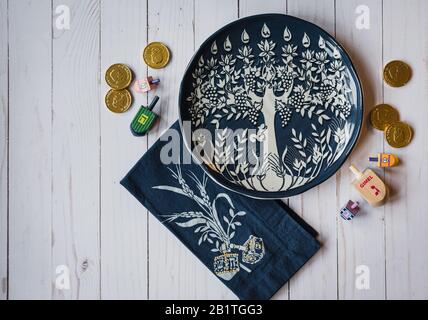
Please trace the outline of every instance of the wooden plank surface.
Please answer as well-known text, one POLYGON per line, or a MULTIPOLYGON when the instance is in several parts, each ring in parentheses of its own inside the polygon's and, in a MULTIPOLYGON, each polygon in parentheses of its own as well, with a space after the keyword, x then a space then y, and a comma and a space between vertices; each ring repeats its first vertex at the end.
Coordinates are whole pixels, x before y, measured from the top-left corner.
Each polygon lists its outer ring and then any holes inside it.
POLYGON ((55 271, 58 265, 66 265, 70 270, 71 290, 60 290, 54 287, 54 299, 95 299, 100 297, 100 240, 99 229, 100 207, 99 197, 100 193, 100 137, 99 82, 100 67, 99 62, 99 37, 100 33, 99 0, 84 1, 76 0, 54 0, 53 5, 54 11, 60 4, 69 7, 71 16, 70 30, 59 30, 54 23, 53 46, 53 75, 52 150, 53 172, 52 195, 53 200, 52 213, 52 235, 53 239, 52 264, 55 271))
POLYGON ((375 104, 384 102, 393 104, 414 129, 415 137, 411 145, 401 150, 392 149, 385 143, 381 133, 366 125, 358 146, 340 172, 319 187, 288 200, 291 207, 319 232, 324 248, 280 290, 274 299, 369 299, 428 298, 427 256, 423 252, 423 245, 428 239, 425 229, 428 224, 426 191, 428 174, 425 165, 428 151, 421 147, 428 138, 422 129, 426 119, 428 41, 423 32, 428 26, 424 14, 428 8, 425 0, 371 0, 364 5, 369 9, 370 25, 368 29, 357 29, 356 20, 362 9, 359 0, 219 0, 180 0, 176 1, 154 0, 0 0, 0 299, 84 299, 88 298, 119 299, 223 299, 236 297, 129 194, 119 185, 119 181, 139 158, 178 117, 177 95, 183 72, 195 49, 215 30, 239 17, 268 12, 285 12, 316 23, 337 37, 351 56, 364 86, 366 115, 375 104), (373 209, 363 203, 361 217, 351 222, 341 222, 336 212, 350 198, 359 199, 350 186, 352 178, 347 168, 351 161, 362 168, 368 166, 366 156, 383 150, 397 153, 403 162, 400 167, 378 172, 392 188, 390 199, 385 207, 373 209), (111 114, 103 105, 107 87, 103 78, 108 65, 119 62, 129 64, 138 78, 148 74, 160 77, 161 87, 149 96, 135 95, 134 108, 122 115, 111 114), (147 138, 134 138, 129 131, 129 124, 139 105, 146 104, 155 93, 162 97, 156 111, 161 115, 160 123, 147 138), (413 69, 413 78, 407 86, 396 90, 384 85, 381 76, 382 65, 394 58, 407 61, 413 69), (169 66, 162 70, 148 70, 140 60, 141 51, 148 41, 163 41, 170 47, 173 57, 169 66), (71 289, 62 291, 55 286, 56 269, 61 264, 70 269, 71 289), (70 30, 58 30, 56 23, 58 5, 66 5, 71 12, 70 30), (360 290, 355 286, 357 266, 367 266, 370 273, 370 290, 360 290))
POLYGON ((428 1, 401 1, 392 0, 384 2, 384 26, 383 30, 384 44, 384 63, 397 59, 405 61, 411 66, 413 74, 411 81, 405 86, 401 88, 392 88, 384 85, 384 96, 385 102, 391 103, 399 110, 402 121, 409 123, 414 129, 414 141, 407 147, 400 150, 393 149, 386 144, 385 151, 394 152, 403 160, 401 166, 387 172, 386 181, 392 191, 386 207, 385 219, 386 227, 386 291, 388 299, 428 299, 428 256, 425 252, 424 245, 427 241, 428 214, 427 216, 428 200, 427 194, 428 186, 428 173, 426 167, 428 156, 428 150, 425 146, 428 140, 426 125, 428 114, 426 103, 428 90, 428 40, 424 31, 428 29, 428 23, 426 16, 428 9, 428 1))
MULTIPOLYGON (((338 186, 337 175, 332 177, 321 185, 299 196, 293 197, 289 199, 289 205, 293 209, 320 234, 319 240, 321 241, 322 247, 315 257, 308 262, 290 281, 290 299, 337 299, 337 237, 336 228, 337 212, 339 204, 336 198, 336 194, 338 186)), ((335 35, 335 11, 334 0, 288 0, 288 13, 290 14, 317 24, 331 34, 335 35)))
POLYGON ((0 0, 0 300, 7 300, 8 286, 8 278, 7 274, 8 262, 8 234, 7 230, 8 224, 8 23, 7 0, 0 0))
MULTIPOLYGON (((338 180, 337 197, 339 204, 343 206, 349 199, 358 200, 361 204, 361 216, 350 223, 338 218, 338 294, 340 299, 385 299, 385 252, 384 229, 384 207, 374 208, 363 202, 350 184, 354 177, 348 168, 352 163, 363 169, 368 166, 368 155, 383 152, 383 139, 382 134, 370 125, 368 119, 371 109, 377 104, 382 103, 383 96, 381 72, 382 68, 382 0, 370 1, 366 7, 361 7, 361 2, 357 0, 343 2, 339 1, 336 5, 336 36, 351 57, 363 85, 365 111, 364 116, 365 122, 359 142, 349 160, 344 164, 338 180), (365 289, 361 286, 356 287, 356 282, 366 266, 370 276, 370 288, 365 289), (363 14, 362 10, 369 12, 368 29, 357 28, 356 22, 358 17, 363 14)), ((382 170, 376 170, 380 176, 384 176, 382 170)))
MULTIPOLYGON (((148 137, 149 145, 153 144, 163 132, 171 126, 178 118, 178 90, 184 70, 194 51, 194 28, 193 24, 194 6, 194 0, 180 0, 171 2, 148 0, 148 22, 149 26, 148 41, 160 41, 165 43, 170 49, 173 55, 168 67, 158 71, 149 69, 149 73, 160 78, 162 83, 156 94, 162 97, 155 111, 161 115, 160 122, 148 137)), ((149 215, 149 299, 191 299, 196 297, 199 284, 195 278, 196 269, 203 267, 181 243, 155 218, 149 215)))
POLYGON ((147 138, 137 138, 132 135, 129 128, 131 122, 140 105, 146 105, 147 96, 133 92, 134 100, 134 105, 128 112, 120 115, 111 113, 105 106, 104 100, 108 87, 104 79, 105 72, 109 66, 115 63, 124 63, 130 66, 136 78, 146 77, 147 69, 141 61, 141 53, 146 44, 147 34, 147 1, 133 0, 102 0, 101 5, 101 90, 99 100, 101 111, 101 264, 102 299, 147 299, 147 212, 132 195, 119 185, 120 181, 137 161, 147 148, 147 138))
POLYGON ((52 245, 51 223, 52 213, 51 173, 52 167, 51 155, 52 141, 52 92, 51 87, 52 58, 51 33, 52 27, 51 0, 30 0, 28 1, 9 1, 9 120, 9 245, 11 249, 9 253, 9 299, 50 299, 52 295, 51 255, 52 245))
POLYGON ((239 0, 239 15, 242 19, 242 17, 254 15, 262 13, 286 13, 287 5, 287 0, 272 0, 268 1, 250 0, 239 0))

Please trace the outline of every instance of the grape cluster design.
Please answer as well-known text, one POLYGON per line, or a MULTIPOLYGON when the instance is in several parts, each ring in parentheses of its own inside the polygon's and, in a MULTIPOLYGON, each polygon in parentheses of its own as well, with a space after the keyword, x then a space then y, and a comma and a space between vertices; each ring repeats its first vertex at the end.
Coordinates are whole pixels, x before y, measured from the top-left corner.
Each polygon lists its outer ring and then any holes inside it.
POLYGON ((258 124, 258 120, 260 113, 260 111, 261 107, 251 107, 253 108, 249 108, 248 113, 248 117, 250 121, 253 125, 257 125, 258 124))
POLYGON ((320 87, 320 90, 321 96, 323 100, 327 100, 334 92, 334 87, 329 84, 322 83, 320 87))
POLYGON ((237 107, 240 112, 244 112, 247 111, 248 105, 247 106, 248 99, 246 95, 241 93, 235 96, 235 102, 237 107))
POLYGON ((303 94, 299 92, 295 92, 294 94, 289 97, 289 101, 291 105, 298 109, 302 107, 303 107, 305 100, 303 94))
POLYGON ((216 89, 212 88, 214 87, 210 87, 206 90, 205 95, 207 99, 208 99, 211 104, 215 105, 217 103, 218 99, 218 95, 216 89))
POLYGON ((256 87, 256 76, 254 71, 253 71, 248 74, 245 75, 245 81, 246 85, 250 91, 255 91, 256 87))
POLYGON ((342 113, 345 118, 349 117, 349 116, 351 112, 351 105, 348 103, 347 103, 343 105, 339 105, 338 108, 339 112, 342 113))
POLYGON ((286 105, 284 104, 276 103, 275 107, 276 111, 280 115, 282 128, 283 127, 287 127, 286 126, 289 122, 291 119, 292 114, 292 110, 286 105))
POLYGON ((287 91, 292 87, 293 83, 293 76, 289 74, 282 74, 281 77, 281 79, 283 83, 284 90, 287 91))

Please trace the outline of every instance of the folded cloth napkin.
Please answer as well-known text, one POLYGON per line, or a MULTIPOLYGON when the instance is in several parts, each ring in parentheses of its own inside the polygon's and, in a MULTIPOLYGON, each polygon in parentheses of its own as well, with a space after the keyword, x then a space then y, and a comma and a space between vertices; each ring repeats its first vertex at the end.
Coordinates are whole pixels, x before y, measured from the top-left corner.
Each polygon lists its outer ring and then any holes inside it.
MULTIPOLYGON (((229 191, 212 181, 198 164, 178 164, 180 156, 174 162, 166 166, 160 159, 160 154, 170 147, 173 142, 164 137, 157 141, 120 183, 131 193, 228 287, 241 299, 268 299, 288 281, 292 275, 308 261, 318 250, 320 246, 315 237, 315 232, 301 220, 281 201, 252 199, 229 191)), ((174 123, 171 129, 176 130, 182 154, 188 152, 184 146, 178 123, 174 123)))

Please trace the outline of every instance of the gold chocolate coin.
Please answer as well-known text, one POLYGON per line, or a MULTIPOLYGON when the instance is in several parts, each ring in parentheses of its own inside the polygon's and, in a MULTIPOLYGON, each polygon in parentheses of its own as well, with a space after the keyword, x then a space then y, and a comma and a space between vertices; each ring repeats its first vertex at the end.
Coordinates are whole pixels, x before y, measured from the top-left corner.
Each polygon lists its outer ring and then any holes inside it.
POLYGON ((132 103, 132 97, 130 93, 127 89, 119 90, 115 90, 111 89, 107 94, 105 98, 105 103, 109 110, 115 113, 123 113, 127 111, 130 107, 132 103))
POLYGON ((153 42, 148 44, 143 53, 143 58, 146 64, 152 68, 156 69, 160 69, 165 67, 169 63, 170 59, 170 52, 167 46, 162 43, 158 42, 153 42))
POLYGON ((411 127, 407 124, 399 121, 389 125, 386 129, 385 133, 386 139, 389 145, 395 148, 401 148, 406 146, 411 143, 413 133, 411 127))
POLYGON ((387 84, 393 87, 399 87, 403 86, 410 80, 411 76, 411 69, 409 65, 402 61, 395 60, 390 62, 386 65, 384 69, 383 74, 384 79, 387 84))
POLYGON ((384 131, 387 127, 390 124, 399 121, 399 114, 397 110, 391 106, 387 104, 381 104, 374 107, 370 114, 370 121, 373 127, 379 130, 380 130, 384 131))
POLYGON ((121 90, 126 88, 131 84, 133 76, 131 71, 129 67, 123 64, 115 64, 111 66, 110 66, 106 72, 105 78, 108 85, 113 89, 117 90, 121 90))

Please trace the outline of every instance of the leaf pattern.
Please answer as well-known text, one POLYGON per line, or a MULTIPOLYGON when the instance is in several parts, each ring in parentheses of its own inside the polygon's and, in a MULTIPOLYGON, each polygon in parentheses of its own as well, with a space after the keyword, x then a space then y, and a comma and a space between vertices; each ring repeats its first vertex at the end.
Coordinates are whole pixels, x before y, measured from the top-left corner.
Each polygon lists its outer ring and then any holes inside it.
POLYGON ((252 271, 238 262, 239 253, 232 253, 237 250, 242 253, 242 263, 253 264, 258 263, 264 256, 264 247, 263 240, 252 235, 243 245, 237 245, 232 242, 242 224, 242 223, 236 219, 246 216, 246 211, 236 211, 235 207, 232 200, 228 194, 224 193, 217 194, 213 201, 206 191, 207 179, 205 174, 201 180, 192 172, 188 172, 188 176, 193 182, 194 186, 190 184, 183 175, 180 165, 174 170, 170 169, 172 176, 178 183, 180 187, 170 186, 154 186, 153 189, 171 192, 191 199, 202 211, 185 211, 177 213, 167 214, 162 215, 165 219, 165 223, 173 223, 182 228, 195 228, 193 232, 197 237, 197 242, 200 247, 205 243, 211 248, 210 252, 222 254, 214 258, 214 270, 218 276, 226 280, 230 280, 242 268, 248 272, 252 271), (216 203, 221 200, 225 202, 229 205, 229 210, 225 213, 218 214, 216 203))
POLYGON ((347 120, 355 109, 353 92, 350 87, 349 71, 342 61, 341 50, 328 42, 321 36, 312 39, 308 33, 304 33, 299 42, 288 25, 282 32, 280 41, 273 41, 271 35, 274 31, 267 22, 260 25, 260 34, 249 34, 248 30, 242 30, 240 41, 232 44, 230 35, 225 37, 222 53, 218 49, 215 41, 211 48, 211 56, 200 55, 198 65, 192 73, 193 79, 193 90, 187 99, 193 128, 212 126, 213 129, 219 129, 214 144, 214 169, 234 184, 252 190, 267 192, 292 190, 313 181, 324 171, 328 170, 341 157, 354 130, 354 126, 347 120), (250 140, 241 135, 231 146, 226 143, 231 133, 226 129, 231 121, 246 121, 249 128, 256 128, 259 136, 267 136, 269 141, 274 141, 266 153, 260 151, 263 140, 253 139, 255 144, 254 148, 246 148, 250 140), (283 130, 289 130, 294 118, 307 122, 309 130, 298 132, 292 126, 290 136, 293 143, 280 152, 276 140, 275 117, 279 118, 283 130), (251 44, 251 39, 261 39, 257 42, 251 44), (236 45, 236 55, 231 49, 236 45))

